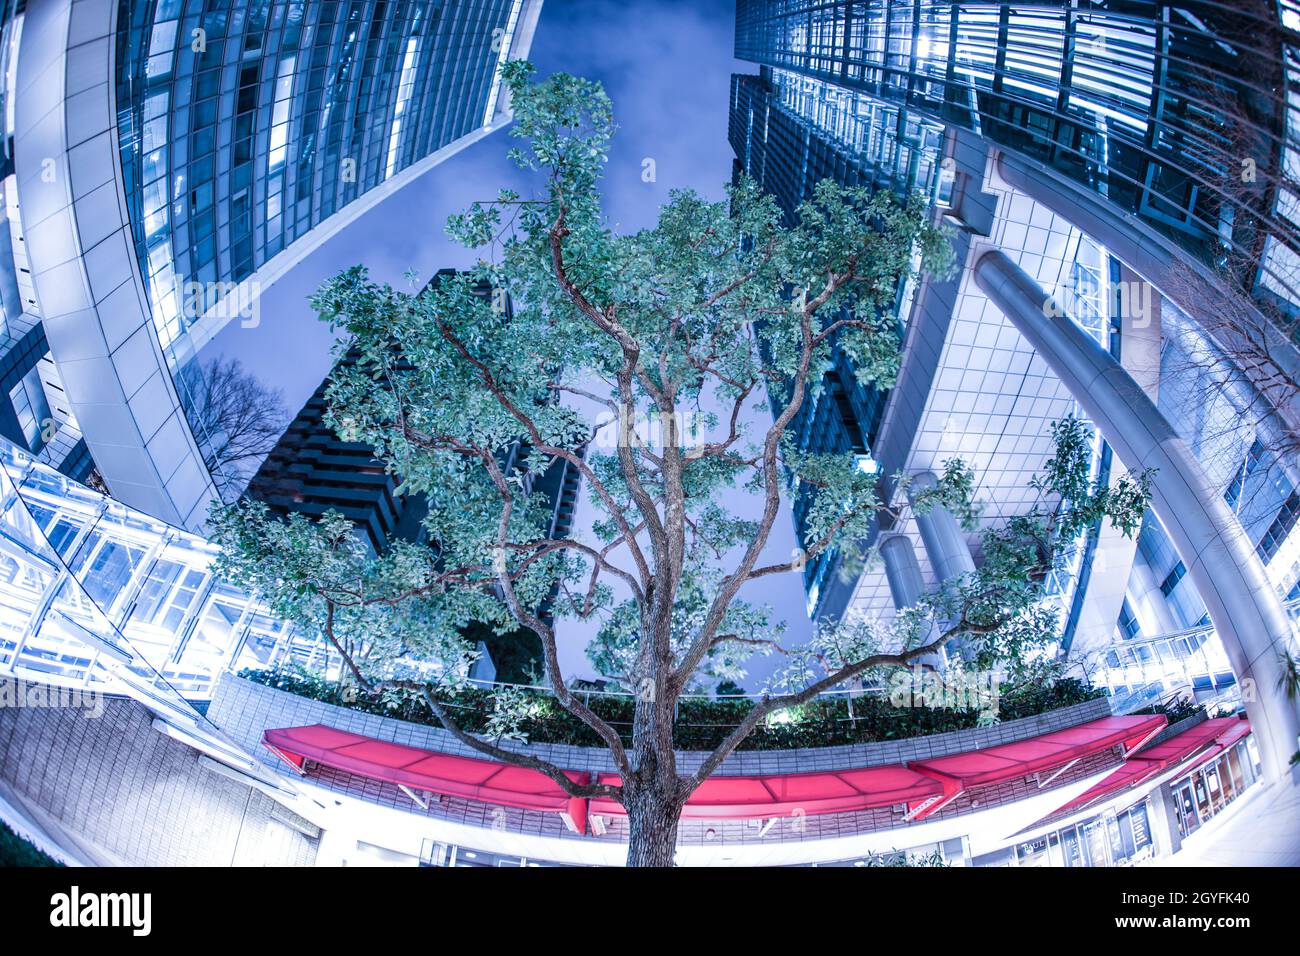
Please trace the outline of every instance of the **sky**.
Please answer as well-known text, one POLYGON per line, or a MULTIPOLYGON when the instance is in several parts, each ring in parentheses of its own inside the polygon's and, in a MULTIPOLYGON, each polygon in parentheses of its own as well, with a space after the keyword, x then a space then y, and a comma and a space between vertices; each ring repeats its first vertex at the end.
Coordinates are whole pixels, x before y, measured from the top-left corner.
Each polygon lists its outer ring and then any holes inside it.
MULTIPOLYGON (((601 193, 610 226, 621 233, 653 225, 671 189, 691 188, 709 199, 722 199, 734 156, 727 140, 729 85, 732 72, 755 72, 754 66, 733 59, 735 0, 546 0, 529 57, 542 76, 564 71, 600 81, 613 100, 617 128, 601 193), (656 181, 642 181, 643 161, 654 159, 656 181)), ((233 322, 203 351, 205 359, 216 352, 235 357, 263 381, 282 390, 288 410, 296 412, 330 369, 332 335, 306 305, 309 295, 332 274, 360 262, 376 279, 404 287, 408 269, 425 279, 441 268, 471 266, 477 255, 444 236, 447 216, 508 186, 529 194, 530 183, 505 155, 517 142, 504 130, 491 135, 421 177, 353 223, 263 294, 260 325, 250 329, 233 322)), ((809 630, 798 574, 770 576, 741 595, 771 605, 796 638, 809 630)), ((583 653, 591 628, 562 621, 559 637, 564 676, 594 676, 583 653)), ((795 543, 788 506, 783 506, 761 564, 789 560, 795 543)), ((728 506, 745 517, 757 517, 759 503, 738 492, 728 506)), ((752 686, 776 664, 770 659, 754 661, 746 684, 752 686)), ((580 506, 576 527, 590 526, 590 508, 580 506)), ((759 413, 750 416, 757 429, 771 422, 759 413)))

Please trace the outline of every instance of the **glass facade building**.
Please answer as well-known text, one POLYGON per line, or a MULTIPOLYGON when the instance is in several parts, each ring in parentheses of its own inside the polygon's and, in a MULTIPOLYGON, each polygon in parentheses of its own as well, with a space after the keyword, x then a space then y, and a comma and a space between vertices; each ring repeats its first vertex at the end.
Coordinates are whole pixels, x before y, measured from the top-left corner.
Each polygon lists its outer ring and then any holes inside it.
POLYGON ((22 28, 21 3, 10 0, 0 4, 0 217, 0 434, 76 478, 85 480, 94 466, 75 418, 63 397, 61 379, 53 362, 30 279, 17 194, 13 146, 16 62, 22 28))
POLYGON ((510 121, 509 98, 498 77, 505 60, 527 56, 541 0, 456 0, 444 3, 373 0, 261 0, 250 4, 196 0, 130 0, 94 6, 61 0, 28 3, 16 49, 14 144, 17 196, 28 216, 26 249, 36 299, 43 306, 51 350, 67 384, 68 399, 108 486, 120 499, 168 522, 198 529, 212 497, 238 494, 238 477, 209 473, 211 439, 188 413, 200 405, 196 354, 227 322, 259 323, 258 296, 344 226, 440 162, 510 121))
MULTIPOLYGON (((748 175, 776 198, 789 221, 820 180, 829 178, 846 185, 891 190, 903 195, 917 189, 935 201, 941 201, 942 178, 939 159, 943 133, 942 125, 915 118, 904 109, 874 101, 815 79, 777 70, 764 70, 760 76, 733 75, 729 116, 729 140, 737 156, 735 173, 748 175)), ((855 453, 870 468, 871 451, 884 409, 885 396, 880 390, 860 383, 850 360, 837 352, 832 368, 825 371, 817 399, 806 402, 789 426, 798 447, 819 453, 855 453)), ((809 560, 803 572, 810 616, 817 612, 822 583, 839 568, 840 554, 830 549, 809 560)), ((798 539, 804 540, 809 498, 796 492, 792 504, 798 539)), ((788 400, 788 389, 769 382, 769 404, 777 415, 788 400)), ((905 317, 912 290, 906 286, 898 290, 897 313, 905 317)))
MULTIPOLYGON (((985 175, 983 153, 997 156, 994 189, 1005 157, 1013 157, 1040 186, 1031 198, 1068 218, 1073 229, 1091 230, 1097 220, 1069 219, 1081 204, 1054 204, 1051 193, 1082 195, 1136 246, 1170 248, 1228 287, 1250 294, 1289 333, 1300 283, 1292 104, 1300 20, 1296 5, 1128 2, 1117 4, 892 2, 888 0, 738 0, 734 53, 759 67, 758 76, 733 76, 729 133, 738 164, 776 196, 788 214, 823 175, 847 184, 923 189, 942 208, 953 200, 954 136, 965 136, 981 152, 964 188, 971 193, 985 175)), ((1240 519, 1279 594, 1300 597, 1300 556, 1293 532, 1299 510, 1289 469, 1272 452, 1251 454, 1252 437, 1224 419, 1215 401, 1196 401, 1195 390, 1214 391, 1173 367, 1197 349, 1195 320, 1166 298, 1155 304, 1164 317, 1166 342, 1159 407, 1187 440, 1240 519)), ((1147 516, 1133 561, 1153 584, 1117 604, 1115 628, 1132 637, 1192 633, 1196 646, 1207 643, 1209 617, 1190 580, 1180 581, 1178 556, 1154 515, 1147 516)), ((1137 280, 1109 246, 1112 235, 1089 231, 1052 289, 1073 319, 1121 361, 1121 306, 1137 280)), ((830 371, 822 399, 796 422, 801 447, 873 454, 889 396, 853 402, 830 371)), ((1069 647, 1093 578, 1100 527, 1073 543, 1048 587, 1061 612, 1064 647, 1069 647)), ((828 606, 823 590, 836 558, 830 554, 806 570, 810 614, 844 613, 844 588, 828 606)), ((1198 691, 1221 693, 1233 680, 1222 654, 1195 677, 1198 691)), ((1097 437, 1093 475, 1109 477, 1113 455, 1097 437)), ((966 400, 979 413, 1006 399, 981 393, 966 400)), ((1036 220, 1015 228, 1022 238, 1044 225, 1036 220)), ((984 225, 955 221, 960 228, 987 235, 984 225)), ((900 294, 900 321, 907 323, 910 303, 900 294)))
POLYGON ((146 284, 158 340, 174 362, 187 356, 177 342, 216 302, 185 302, 184 283, 241 282, 340 210, 410 166, 492 121, 501 92, 495 75, 512 40, 524 0, 472 0, 465 2, 219 2, 208 0, 124 0, 119 4, 115 71, 120 155, 135 254, 146 284))
MULTIPOLYGON (((945 125, 930 118, 824 81, 784 70, 763 67, 759 75, 733 75, 728 135, 737 156, 736 173, 748 174, 777 199, 789 219, 818 182, 825 177, 846 185, 891 190, 901 194, 917 190, 942 210, 952 200, 954 162, 945 158, 945 125)), ((819 453, 855 453, 869 469, 876 467, 874 452, 889 396, 886 392, 859 384, 851 362, 838 352, 821 380, 821 393, 804 405, 789 427, 799 448, 819 453)), ((1060 290, 1071 317, 1106 347, 1118 348, 1118 337, 1111 313, 1111 261, 1105 249, 1077 234, 1060 290)), ((841 564, 841 553, 831 549, 808 561, 803 574, 811 617, 838 616, 846 611, 844 588, 832 598, 828 593, 841 564)), ((1069 547, 1063 567, 1053 572, 1047 588, 1067 619, 1083 594, 1077 583, 1086 572, 1087 537, 1069 547)), ((898 290, 895 306, 902 335, 917 291, 907 283, 898 290)), ((796 492, 792 508, 797 534, 803 539, 808 501, 796 492)), ((778 386, 768 388, 774 412, 783 407, 787 392, 778 386)), ((1094 438, 1094 475, 1102 468, 1103 444, 1094 438)))
POLYGON ((738 0, 736 57, 838 86, 972 132, 1035 161, 1090 191, 1207 261, 1230 264, 1241 286, 1297 304, 1296 253, 1300 250, 1294 156, 1288 140, 1295 121, 1291 90, 1297 78, 1296 4, 1161 3, 1142 0, 1107 4, 894 2, 890 0, 738 0))

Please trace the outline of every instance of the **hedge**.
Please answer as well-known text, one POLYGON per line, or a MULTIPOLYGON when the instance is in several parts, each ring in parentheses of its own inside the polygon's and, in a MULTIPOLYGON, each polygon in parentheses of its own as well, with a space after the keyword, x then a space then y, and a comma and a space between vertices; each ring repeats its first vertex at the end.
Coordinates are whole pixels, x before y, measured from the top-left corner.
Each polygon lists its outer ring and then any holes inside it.
MULTIPOLYGON (((979 711, 921 707, 901 708, 880 697, 857 697, 850 702, 843 698, 821 698, 802 706, 789 722, 761 724, 740 746, 741 750, 770 750, 896 740, 969 729, 980 726, 979 711)), ((375 696, 306 673, 269 670, 243 670, 238 676, 253 682, 326 703, 416 723, 442 726, 419 694, 386 690, 375 696)), ((675 740, 683 750, 706 750, 716 747, 754 705, 750 699, 684 699, 678 705, 675 721, 675 740)), ((1032 685, 1001 696, 999 720, 1009 720, 1028 717, 1105 696, 1103 691, 1075 679, 1062 679, 1050 685, 1032 685)), ((531 742, 603 746, 592 730, 546 695, 538 692, 540 714, 523 726, 531 742)), ((473 687, 443 699, 464 730, 477 733, 485 731, 492 692, 473 687)), ((586 703, 629 742, 634 702, 630 697, 592 694, 586 703)))
POLYGON ((17 834, 2 821, 0 821, 0 868, 7 867, 61 867, 65 865, 54 859, 17 834))

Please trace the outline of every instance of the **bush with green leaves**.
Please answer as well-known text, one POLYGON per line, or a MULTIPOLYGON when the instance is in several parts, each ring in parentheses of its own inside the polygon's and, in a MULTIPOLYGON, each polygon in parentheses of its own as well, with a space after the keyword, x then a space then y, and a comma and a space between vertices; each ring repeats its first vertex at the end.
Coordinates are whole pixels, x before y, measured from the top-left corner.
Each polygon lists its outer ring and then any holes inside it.
MULTIPOLYGON (((978 728, 981 724, 979 710, 935 707, 897 707, 881 696, 856 696, 850 704, 843 696, 821 698, 801 705, 795 720, 762 724, 738 746, 738 750, 770 750, 890 741, 978 728)), ((258 684, 327 703, 386 717, 435 726, 442 724, 420 693, 413 690, 365 690, 307 673, 248 669, 239 676, 258 684)), ((512 690, 508 696, 526 715, 511 727, 510 739, 536 743, 602 746, 601 738, 544 692, 512 690)), ((754 698, 719 699, 681 698, 674 714, 674 739, 682 750, 710 750, 718 746, 754 707, 754 698)), ((998 704, 1001 721, 1030 717, 1103 697, 1104 692, 1075 679, 1063 678, 1050 683, 1027 682, 1004 692, 998 704)), ((442 700, 462 729, 495 738, 493 719, 503 698, 497 692, 467 686, 442 700)), ((629 696, 593 693, 584 698, 592 709, 630 744, 635 700, 629 696)))
POLYGON ((61 867, 65 865, 42 851, 33 844, 21 837, 0 820, 0 867, 61 867))

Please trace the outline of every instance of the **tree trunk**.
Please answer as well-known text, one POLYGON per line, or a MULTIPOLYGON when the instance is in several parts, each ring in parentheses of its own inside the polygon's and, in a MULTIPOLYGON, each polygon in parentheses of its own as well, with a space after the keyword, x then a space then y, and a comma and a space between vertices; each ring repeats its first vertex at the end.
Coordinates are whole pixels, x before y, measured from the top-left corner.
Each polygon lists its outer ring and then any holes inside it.
POLYGON ((674 862, 678 825, 683 803, 676 769, 671 708, 656 682, 647 692, 638 695, 633 722, 633 740, 638 766, 631 780, 624 780, 625 804, 629 820, 629 848, 627 862, 628 867, 672 867, 674 862))
POLYGON ((662 794, 652 787, 641 787, 629 796, 627 804, 630 838, 627 860, 627 867, 670 867, 674 865, 676 843, 681 807, 675 794, 662 794))

